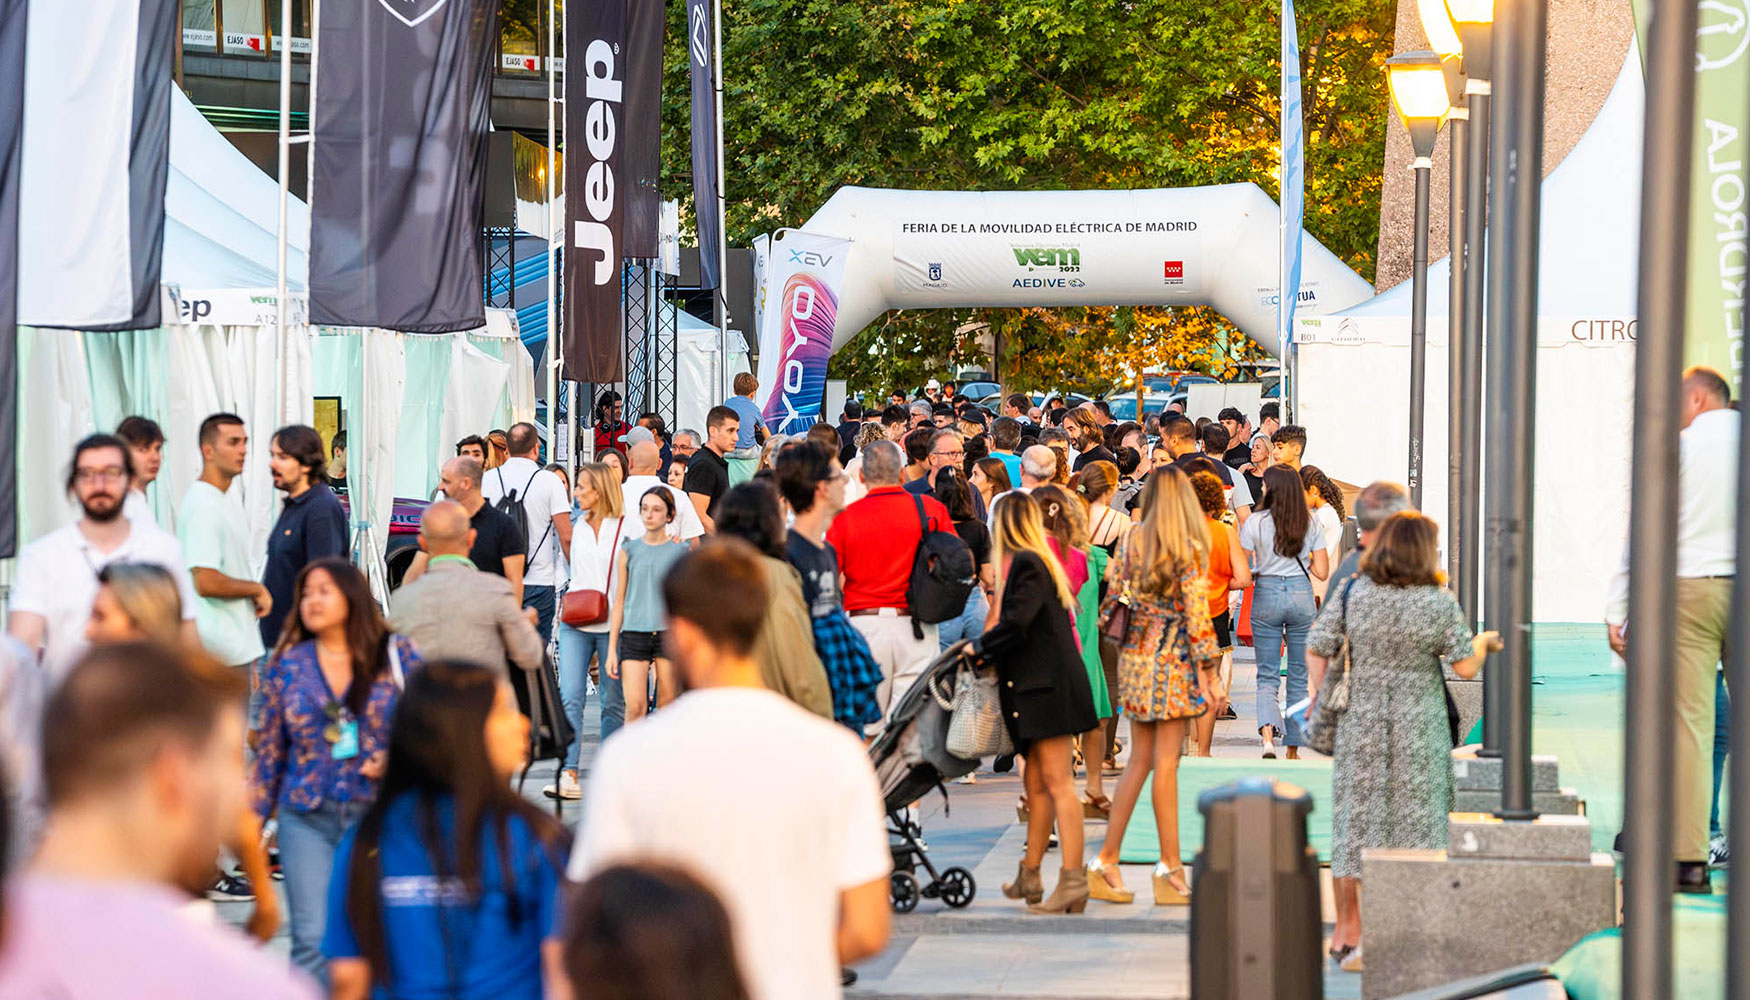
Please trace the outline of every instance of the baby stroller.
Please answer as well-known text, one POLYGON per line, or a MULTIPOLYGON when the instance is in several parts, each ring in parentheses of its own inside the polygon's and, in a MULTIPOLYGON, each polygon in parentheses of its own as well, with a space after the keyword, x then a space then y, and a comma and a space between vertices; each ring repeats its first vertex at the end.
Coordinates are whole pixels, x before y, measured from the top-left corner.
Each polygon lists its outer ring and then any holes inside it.
POLYGON ((977 892, 972 872, 957 866, 938 871, 921 842, 922 826, 906 817, 907 808, 934 788, 947 797, 944 782, 974 771, 981 761, 958 758, 945 749, 955 682, 959 667, 970 654, 970 644, 963 641, 953 645, 932 662, 895 705, 886 729, 872 744, 869 751, 882 790, 884 807, 887 812, 894 870, 890 879, 890 903, 894 913, 910 913, 922 898, 941 899, 954 909, 970 905, 977 892), (928 876, 928 882, 921 885, 917 873, 920 864, 928 876))

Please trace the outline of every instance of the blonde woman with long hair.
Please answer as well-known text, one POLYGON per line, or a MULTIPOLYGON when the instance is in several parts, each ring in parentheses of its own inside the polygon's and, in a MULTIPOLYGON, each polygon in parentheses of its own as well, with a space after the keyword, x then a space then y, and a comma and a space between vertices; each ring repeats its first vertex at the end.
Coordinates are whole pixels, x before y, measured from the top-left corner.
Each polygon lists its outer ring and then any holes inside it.
MULTIPOLYGON (((569 800, 581 799, 578 769, 582 721, 592 660, 596 663, 597 689, 601 698, 601 725, 604 739, 623 724, 625 700, 620 685, 608 668, 609 626, 606 618, 602 622, 580 626, 558 623, 558 677, 563 709, 576 735, 568 747, 555 785, 544 786, 544 795, 569 800)), ((611 601, 614 591, 609 578, 620 541, 629 534, 635 536, 639 529, 636 523, 625 525, 623 514, 623 492, 614 467, 599 461, 578 466, 572 495, 580 514, 574 525, 569 556, 571 572, 569 590, 601 592, 611 601)))
POLYGON ((1117 866, 1124 833, 1139 799, 1143 782, 1153 769, 1152 802, 1161 852, 1152 880, 1155 905, 1188 904, 1191 891, 1183 872, 1178 832, 1177 766, 1188 722, 1210 710, 1204 692, 1217 690, 1220 657, 1211 625, 1205 577, 1211 541, 1204 514, 1188 480, 1180 470, 1169 466, 1152 472, 1143 496, 1144 519, 1122 540, 1112 565, 1110 587, 1129 601, 1129 624, 1119 658, 1119 702, 1131 722, 1131 759, 1120 781, 1105 839, 1087 874, 1093 898, 1128 904, 1135 894, 1124 888, 1117 866))
POLYGON ((107 565, 98 574, 99 586, 86 628, 86 639, 93 644, 142 640, 153 641, 173 649, 183 648, 187 634, 183 622, 180 592, 172 575, 160 565, 120 562, 107 565))
POLYGON ((1081 913, 1088 898, 1087 872, 1082 866, 1084 841, 1082 810, 1073 775, 1073 737, 1093 728, 1097 719, 1072 620, 1078 600, 1047 540, 1038 503, 1028 494, 1014 493, 996 506, 992 557, 999 570, 997 623, 978 642, 981 656, 996 667, 1003 720, 1018 752, 1025 757, 1024 779, 1029 805, 1027 846, 1014 882, 1002 886, 1006 897, 1027 900, 1036 913, 1081 913), (1045 898, 1040 868, 1055 821, 1060 842, 1062 865, 1059 881, 1049 898, 1045 898))

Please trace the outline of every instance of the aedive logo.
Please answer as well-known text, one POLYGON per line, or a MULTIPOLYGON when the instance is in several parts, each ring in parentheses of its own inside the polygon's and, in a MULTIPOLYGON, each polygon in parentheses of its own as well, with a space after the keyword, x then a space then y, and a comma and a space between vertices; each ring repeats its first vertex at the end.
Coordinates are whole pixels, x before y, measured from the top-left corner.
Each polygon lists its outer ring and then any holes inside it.
POLYGON ((584 63, 586 82, 585 93, 589 102, 585 117, 585 145, 591 161, 585 177, 583 204, 590 218, 574 220, 573 246, 599 254, 592 275, 592 284, 602 285, 618 277, 619 262, 614 252, 614 231, 609 225, 616 207, 615 180, 611 159, 616 151, 617 133, 614 107, 622 101, 622 81, 617 78, 616 47, 602 39, 594 39, 587 44, 584 63))
POLYGON ((378 0, 384 9, 407 26, 414 27, 433 16, 447 4, 449 0, 378 0))

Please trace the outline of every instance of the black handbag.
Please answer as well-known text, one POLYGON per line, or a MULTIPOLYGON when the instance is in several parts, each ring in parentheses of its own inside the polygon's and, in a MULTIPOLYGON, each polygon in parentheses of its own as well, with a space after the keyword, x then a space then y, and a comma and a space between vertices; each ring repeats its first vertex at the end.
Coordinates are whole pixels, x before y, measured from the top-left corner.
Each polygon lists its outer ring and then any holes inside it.
POLYGON ((575 730, 563 709, 555 666, 549 656, 543 653, 541 668, 535 672, 513 668, 509 671, 510 679, 520 710, 530 721, 529 764, 545 759, 562 760, 567 749, 576 736, 575 730))

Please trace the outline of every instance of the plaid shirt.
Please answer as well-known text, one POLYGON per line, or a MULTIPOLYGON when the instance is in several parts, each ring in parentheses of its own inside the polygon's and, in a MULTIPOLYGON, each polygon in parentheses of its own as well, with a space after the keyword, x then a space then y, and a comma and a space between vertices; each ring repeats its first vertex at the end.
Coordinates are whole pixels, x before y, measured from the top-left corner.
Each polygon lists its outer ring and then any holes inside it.
POLYGON ((815 645, 826 672, 832 695, 834 720, 849 727, 860 734, 863 726, 879 721, 881 714, 875 695, 882 676, 880 668, 874 659, 862 634, 855 629, 844 610, 839 608, 828 614, 812 619, 815 645))

